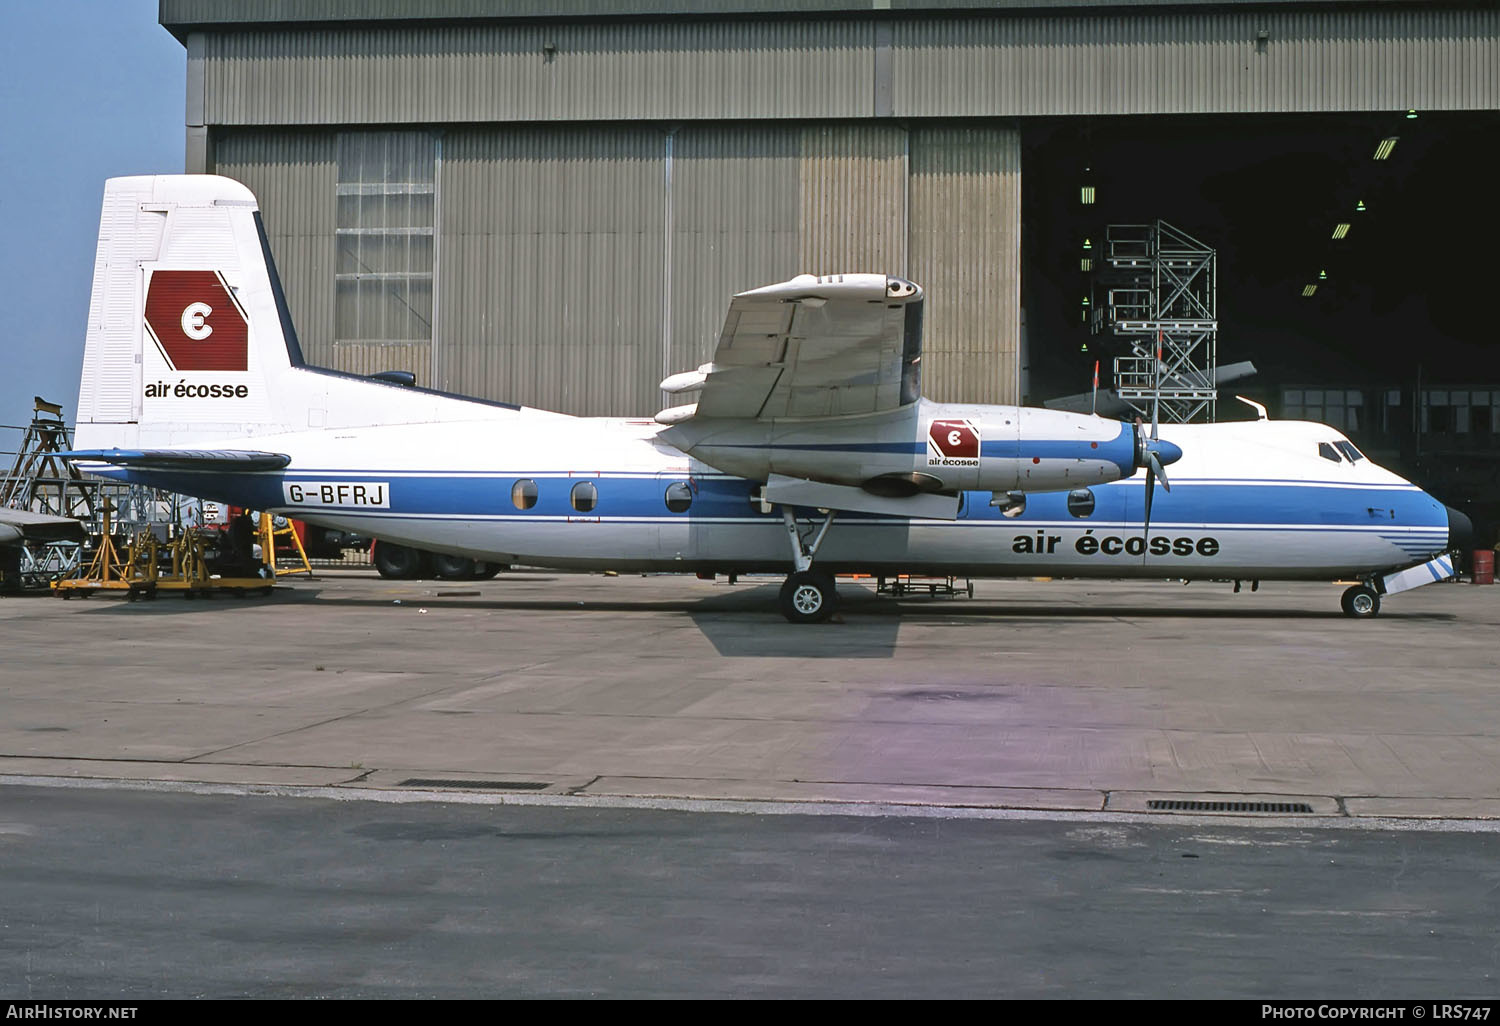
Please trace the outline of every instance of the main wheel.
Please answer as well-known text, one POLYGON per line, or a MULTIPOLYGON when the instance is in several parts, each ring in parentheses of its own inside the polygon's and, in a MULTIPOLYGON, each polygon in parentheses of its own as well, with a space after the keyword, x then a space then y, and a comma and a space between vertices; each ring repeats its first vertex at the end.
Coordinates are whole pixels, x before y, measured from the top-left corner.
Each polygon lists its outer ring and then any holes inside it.
POLYGON ((780 590, 780 603, 783 614, 788 621, 794 623, 810 623, 826 621, 833 613, 837 604, 837 592, 832 578, 828 575, 811 571, 791 573, 780 590))
POLYGON ((509 568, 507 564, 501 564, 476 561, 473 579, 478 580, 487 580, 492 579, 500 572, 509 568))
POLYGON ((378 573, 385 579, 412 579, 424 576, 427 572, 430 557, 426 552, 405 546, 382 542, 375 542, 373 560, 378 573))
POLYGON ((440 553, 436 553, 432 556, 434 573, 437 577, 448 580, 468 580, 473 579, 476 567, 474 560, 470 558, 440 553))
POLYGON ((1349 616, 1357 618, 1369 618, 1378 615, 1380 607, 1380 596, 1374 589, 1366 585, 1356 585, 1349 588, 1343 593, 1341 602, 1344 613, 1349 616))

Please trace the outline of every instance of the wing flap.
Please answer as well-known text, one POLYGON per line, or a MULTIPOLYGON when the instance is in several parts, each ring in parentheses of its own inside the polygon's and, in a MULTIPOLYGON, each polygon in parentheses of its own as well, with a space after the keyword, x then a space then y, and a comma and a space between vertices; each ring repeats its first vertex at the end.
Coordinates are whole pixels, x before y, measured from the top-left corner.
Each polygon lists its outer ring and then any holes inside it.
POLYGON ((856 487, 808 480, 771 473, 763 491, 764 501, 790 505, 930 519, 957 520, 959 500, 957 495, 924 494, 896 497, 878 496, 856 487))

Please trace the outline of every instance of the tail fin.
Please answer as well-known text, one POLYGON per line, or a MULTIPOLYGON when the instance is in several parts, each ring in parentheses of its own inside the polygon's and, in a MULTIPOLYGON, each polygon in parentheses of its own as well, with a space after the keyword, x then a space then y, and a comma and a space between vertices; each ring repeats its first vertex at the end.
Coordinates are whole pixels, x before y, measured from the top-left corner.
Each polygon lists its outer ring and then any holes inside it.
POLYGON ((75 444, 80 448, 135 447, 209 441, 305 428, 305 413, 290 408, 296 403, 277 386, 301 360, 252 193, 245 186, 224 177, 195 175, 118 177, 106 182, 90 306, 75 444))

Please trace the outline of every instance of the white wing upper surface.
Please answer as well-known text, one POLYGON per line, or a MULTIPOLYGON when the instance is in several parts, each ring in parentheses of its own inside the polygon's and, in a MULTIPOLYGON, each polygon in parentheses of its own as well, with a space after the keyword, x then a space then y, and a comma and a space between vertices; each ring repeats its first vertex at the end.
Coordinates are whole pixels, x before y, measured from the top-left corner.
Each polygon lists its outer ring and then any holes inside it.
POLYGON ((701 387, 701 395, 692 416, 699 418, 812 418, 877 413, 909 404, 918 398, 921 339, 921 289, 910 282, 877 274, 807 275, 733 296, 712 361, 695 374, 679 375, 663 383, 665 389, 701 387))

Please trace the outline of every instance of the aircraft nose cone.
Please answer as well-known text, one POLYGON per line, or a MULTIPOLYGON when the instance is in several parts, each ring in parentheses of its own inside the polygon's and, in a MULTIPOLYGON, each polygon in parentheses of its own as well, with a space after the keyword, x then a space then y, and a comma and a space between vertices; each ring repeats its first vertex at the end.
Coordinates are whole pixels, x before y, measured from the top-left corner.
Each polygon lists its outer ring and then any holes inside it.
POLYGON ((1449 548, 1460 549, 1467 549, 1472 541, 1473 533, 1472 523, 1467 515, 1451 507, 1445 506, 1448 521, 1449 543, 1449 548))
POLYGON ((1160 440, 1155 443, 1155 447, 1161 462, 1165 465, 1174 463, 1182 457, 1182 450, 1178 445, 1164 440, 1160 440))

